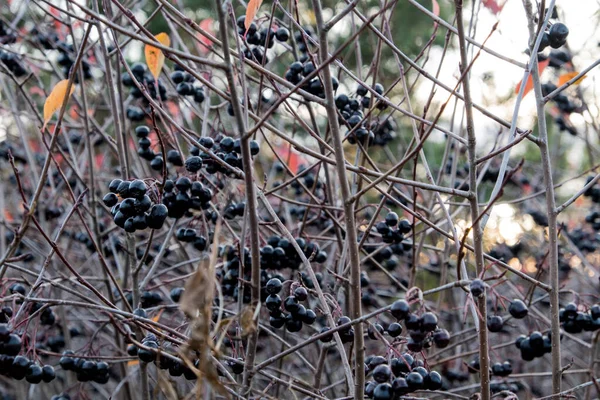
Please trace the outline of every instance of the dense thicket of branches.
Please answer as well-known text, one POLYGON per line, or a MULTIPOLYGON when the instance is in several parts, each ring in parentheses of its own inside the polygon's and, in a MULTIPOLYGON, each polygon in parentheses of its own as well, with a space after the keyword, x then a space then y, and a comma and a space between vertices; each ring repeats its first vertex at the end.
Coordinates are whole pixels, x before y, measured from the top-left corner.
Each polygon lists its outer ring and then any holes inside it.
POLYGON ((5 1, 0 7, 0 387, 2 399, 121 399, 262 398, 274 399, 563 398, 600 397, 596 371, 600 309, 597 298, 600 187, 596 187, 599 133, 593 85, 579 84, 599 62, 575 66, 566 26, 554 2, 524 0, 519 20, 529 28, 522 57, 514 60, 486 43, 502 34, 479 21, 482 14, 501 16, 503 2, 402 1, 286 2, 98 1, 5 1), (523 72, 522 83, 504 104, 512 118, 495 113, 472 92, 483 80, 472 71, 482 57, 523 72), (576 161, 566 147, 571 142, 584 154, 576 161), (526 116, 526 102, 535 102, 535 115, 526 116))

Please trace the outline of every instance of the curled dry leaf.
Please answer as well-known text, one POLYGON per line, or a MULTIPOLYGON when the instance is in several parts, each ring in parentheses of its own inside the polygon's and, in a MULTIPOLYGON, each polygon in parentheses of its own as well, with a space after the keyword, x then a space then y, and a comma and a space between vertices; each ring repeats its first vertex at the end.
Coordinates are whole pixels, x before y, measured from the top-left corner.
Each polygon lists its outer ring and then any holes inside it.
MULTIPOLYGON (((144 49, 146 62, 149 70, 157 80, 159 76, 163 67, 165 58, 163 52, 159 49, 151 45, 146 44, 144 49)), ((155 36, 156 40, 160 43, 166 46, 170 46, 170 39, 168 35, 163 32, 155 36)))
MULTIPOLYGON (((215 289, 214 277, 215 273, 216 254, 219 240, 214 240, 211 257, 207 257, 201 260, 195 272, 186 283, 184 292, 180 301, 180 308, 190 319, 189 328, 190 332, 188 345, 190 349, 198 352, 198 368, 191 367, 200 379, 204 378, 216 391, 223 395, 227 393, 219 380, 216 369, 210 357, 215 348, 210 331, 210 326, 212 318, 212 308, 215 289)), ((220 230, 218 225, 215 231, 216 238, 220 230)))
POLYGON ((250 306, 246 306, 239 314, 239 323, 242 329, 242 333, 244 336, 249 334, 255 332, 257 328, 256 324, 254 321, 254 307, 250 306))
POLYGON ((44 128, 50 120, 55 112, 60 109, 65 99, 65 97, 69 97, 74 92, 75 86, 73 83, 71 86, 67 96, 67 91, 70 80, 66 79, 62 80, 55 85, 45 102, 44 107, 43 113, 44 117, 44 128))

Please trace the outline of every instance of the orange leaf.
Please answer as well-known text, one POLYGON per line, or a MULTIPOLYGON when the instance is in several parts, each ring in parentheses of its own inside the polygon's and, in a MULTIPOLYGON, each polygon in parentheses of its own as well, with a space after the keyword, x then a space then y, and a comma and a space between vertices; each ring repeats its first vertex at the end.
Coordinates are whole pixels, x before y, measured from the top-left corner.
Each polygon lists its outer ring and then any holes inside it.
MULTIPOLYGON (((526 83, 523 96, 524 96, 530 91, 533 89, 533 83, 531 75, 531 73, 528 77, 527 83, 526 83)), ((541 75, 544 69, 548 66, 549 62, 549 58, 545 60, 540 62, 538 62, 538 66, 539 74, 541 75)), ((515 89, 515 94, 519 93, 522 82, 521 80, 515 89)))
MULTIPOLYGON (((146 62, 149 69, 156 80, 159 76, 163 67, 165 58, 163 52, 159 49, 151 45, 147 44, 144 49, 146 62)), ((167 34, 163 32, 155 36, 158 42, 166 46, 170 46, 170 39, 167 34)))
POLYGON ((245 25, 246 31, 247 31, 254 19, 262 2, 262 0, 250 0, 248 3, 245 18, 245 25))
POLYGON ((46 100, 44 106, 44 129, 46 125, 50 120, 55 112, 60 109, 66 97, 70 97, 73 92, 75 88, 75 84, 71 84, 70 93, 67 95, 68 80, 62 80, 55 85, 50 94, 46 100))
MULTIPOLYGON (((579 73, 580 72, 575 71, 571 72, 565 73, 559 76, 559 78, 557 86, 561 86, 572 79, 576 77, 579 73)), ((585 75, 580 78, 577 81, 573 82, 573 85, 577 85, 581 83, 586 77, 585 75)))

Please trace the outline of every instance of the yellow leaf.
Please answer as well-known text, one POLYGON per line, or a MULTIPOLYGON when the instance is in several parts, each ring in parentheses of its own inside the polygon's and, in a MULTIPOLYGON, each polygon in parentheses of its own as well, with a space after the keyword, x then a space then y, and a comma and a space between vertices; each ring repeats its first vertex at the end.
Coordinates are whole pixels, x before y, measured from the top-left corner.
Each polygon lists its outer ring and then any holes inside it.
POLYGON ((247 31, 254 19, 262 2, 262 0, 250 0, 248 3, 245 18, 245 25, 246 31, 247 31))
MULTIPOLYGON (((561 75, 559 76, 558 85, 559 87, 575 77, 580 73, 576 71, 572 71, 574 72, 569 72, 561 75)), ((578 85, 582 80, 586 78, 586 76, 585 75, 580 78, 577 81, 573 82, 573 85, 578 85)))
POLYGON ((62 80, 55 85, 45 102, 43 116, 44 114, 44 128, 50 120, 55 112, 60 109, 65 99, 65 97, 69 97, 73 92, 75 88, 75 84, 71 84, 70 93, 67 95, 68 80, 62 80))
MULTIPOLYGON (((164 60, 165 58, 163 52, 159 49, 151 45, 146 44, 145 49, 145 57, 147 65, 150 71, 157 80, 164 64, 164 60)), ((170 39, 167 34, 163 32, 155 36, 158 41, 165 46, 170 46, 170 39)))

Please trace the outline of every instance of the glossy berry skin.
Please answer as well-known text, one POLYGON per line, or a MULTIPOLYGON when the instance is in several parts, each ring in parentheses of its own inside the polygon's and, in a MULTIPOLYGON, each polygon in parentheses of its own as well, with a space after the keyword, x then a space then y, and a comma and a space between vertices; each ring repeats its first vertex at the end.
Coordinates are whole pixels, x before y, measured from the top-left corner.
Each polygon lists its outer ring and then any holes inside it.
POLYGON ((406 353, 397 358, 393 358, 391 361, 391 365, 392 371, 395 376, 400 376, 409 373, 414 363, 414 358, 410 354, 406 353))
MULTIPOLYGON (((322 343, 328 343, 332 341, 334 339, 333 334, 329 334, 319 339, 322 343)), ((322 334, 330 330, 331 329, 327 327, 323 327, 320 331, 320 334, 322 334)))
POLYGON ((54 380, 56 376, 54 368, 50 365, 44 365, 42 368, 42 380, 47 383, 48 383, 54 380))
POLYGON ((487 323, 488 330, 491 332, 499 332, 502 330, 503 326, 503 320, 501 316, 495 315, 493 316, 488 316, 487 323))
POLYGON ((450 337, 449 332, 445 329, 437 329, 433 334, 433 340, 437 348, 443 348, 447 347, 450 341, 450 337))
POLYGON ((421 390, 424 386, 424 379, 422 375, 417 372, 410 372, 405 378, 409 388, 412 391, 421 390))
POLYGON ((33 384, 37 384, 41 382, 42 380, 43 374, 42 369, 39 365, 35 364, 31 364, 28 368, 25 377, 26 381, 33 384))
POLYGON ((376 366, 374 370, 373 371, 373 378, 376 382, 381 383, 387 382, 389 381, 392 374, 392 372, 390 368, 387 364, 381 364, 377 366, 376 366))
POLYGON ((410 392, 410 389, 407 382, 406 382, 405 378, 401 377, 400 377, 393 379, 392 385, 392 389, 394 393, 396 396, 400 396, 406 394, 410 392))
POLYGON ((393 303, 391 308, 390 311, 391 313, 396 319, 401 320, 405 319, 410 313, 410 307, 408 303, 404 300, 398 300, 393 303))
POLYGON ((434 371, 433 371, 429 373, 425 379, 425 388, 428 390, 440 390, 442 387, 442 380, 441 376, 438 372, 434 371))
POLYGON ((397 225, 399 221, 399 217, 398 216, 395 212, 391 212, 386 215, 385 222, 388 226, 393 227, 397 225))
POLYGON ((176 287, 178 288, 173 288, 170 292, 170 297, 173 302, 177 303, 180 301, 181 297, 181 296, 185 290, 183 287, 176 287))
POLYGON ((108 207, 112 207, 118 203, 118 198, 116 194, 112 193, 107 193, 103 198, 103 203, 108 207))
POLYGON ((380 384, 376 386, 373 392, 373 399, 376 400, 391 400, 395 397, 394 396, 391 385, 387 383, 380 383, 380 384))
POLYGON ((474 298, 477 298, 483 295, 485 291, 485 283, 480 279, 474 279, 470 284, 470 291, 474 298))
POLYGON ((427 332, 431 332, 435 330, 437 327, 438 320, 436 315, 430 312, 425 312, 421 317, 421 329, 427 332))
POLYGON ((167 152, 167 161, 172 164, 176 166, 183 166, 183 160, 180 154, 177 150, 172 149, 167 152))
POLYGON ((528 314, 528 309, 524 302, 518 299, 515 299, 510 303, 508 311, 514 318, 519 319, 525 318, 528 314))
POLYGON ((275 36, 275 37, 278 41, 283 42, 287 42, 289 38, 289 34, 290 34, 288 29, 283 27, 281 27, 276 31, 275 36))
POLYGON ((400 336, 402 333, 402 327, 400 323, 394 322, 389 325, 387 331, 390 336, 394 338, 400 336))
POLYGON ((267 292, 268 293, 272 295, 278 294, 281 290, 283 286, 282 282, 277 278, 271 278, 267 283, 265 288, 267 292))

